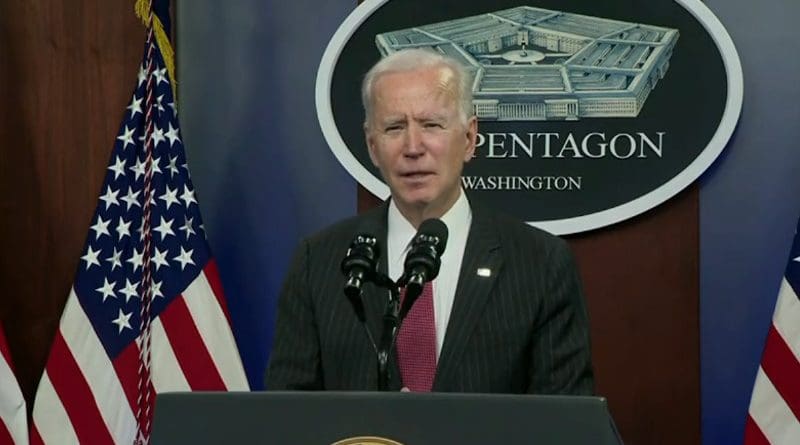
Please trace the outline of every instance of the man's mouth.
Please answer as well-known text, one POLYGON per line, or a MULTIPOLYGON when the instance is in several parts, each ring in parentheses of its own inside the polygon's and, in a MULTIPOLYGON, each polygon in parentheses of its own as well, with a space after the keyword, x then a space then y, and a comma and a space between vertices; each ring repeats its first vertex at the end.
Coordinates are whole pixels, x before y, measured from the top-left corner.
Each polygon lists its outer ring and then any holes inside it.
POLYGON ((408 172, 404 172, 400 174, 401 177, 409 179, 418 179, 426 177, 433 174, 433 172, 427 171, 412 171, 408 172))

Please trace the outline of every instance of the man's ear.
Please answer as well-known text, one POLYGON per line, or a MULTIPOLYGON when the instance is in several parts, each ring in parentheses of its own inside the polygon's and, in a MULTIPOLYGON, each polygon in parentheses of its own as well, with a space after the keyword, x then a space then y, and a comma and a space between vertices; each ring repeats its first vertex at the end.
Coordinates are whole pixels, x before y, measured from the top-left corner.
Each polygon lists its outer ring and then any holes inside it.
POLYGON ((374 136, 371 131, 369 125, 365 122, 363 126, 364 133, 365 137, 365 141, 367 146, 369 155, 372 162, 375 167, 379 167, 377 162, 377 158, 375 153, 375 149, 374 136))
POLYGON ((464 156, 464 162, 469 162, 474 156, 476 147, 477 129, 477 116, 472 116, 467 120, 466 131, 466 141, 467 145, 464 156))

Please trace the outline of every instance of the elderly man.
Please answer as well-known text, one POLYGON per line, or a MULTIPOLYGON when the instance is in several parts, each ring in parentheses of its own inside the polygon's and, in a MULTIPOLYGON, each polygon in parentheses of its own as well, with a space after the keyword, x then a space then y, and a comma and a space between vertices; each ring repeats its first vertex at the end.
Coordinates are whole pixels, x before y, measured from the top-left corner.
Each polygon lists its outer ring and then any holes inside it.
MULTIPOLYGON (((394 53, 378 62, 365 76, 361 93, 366 115, 364 130, 371 160, 380 170, 391 191, 391 199, 376 209, 339 223, 303 241, 294 258, 279 302, 274 345, 266 377, 267 389, 376 390, 377 384, 375 353, 371 341, 342 292, 344 280, 338 266, 352 239, 363 227, 376 227, 383 252, 379 269, 395 280, 402 274, 405 253, 422 220, 440 218, 450 230, 438 277, 424 290, 401 327, 391 364, 390 386, 391 390, 561 394, 592 394, 593 387, 588 324, 579 277, 567 244, 558 238, 512 218, 500 215, 467 198, 461 186, 462 166, 474 156, 478 120, 473 116, 470 76, 458 62, 431 51, 415 49, 394 53)), ((366 285, 363 294, 368 329, 374 339, 380 337, 386 292, 366 285)))

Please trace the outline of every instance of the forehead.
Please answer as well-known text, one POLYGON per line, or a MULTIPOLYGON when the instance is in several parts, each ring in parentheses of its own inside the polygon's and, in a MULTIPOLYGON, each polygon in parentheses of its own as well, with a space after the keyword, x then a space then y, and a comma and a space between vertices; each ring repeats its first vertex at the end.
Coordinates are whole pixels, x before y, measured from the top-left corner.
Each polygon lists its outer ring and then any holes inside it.
POLYGON ((447 66, 433 66, 414 70, 389 72, 381 74, 375 81, 373 85, 373 105, 380 108, 402 104, 417 104, 421 105, 434 102, 442 105, 454 103, 457 96, 457 85, 455 73, 447 66))

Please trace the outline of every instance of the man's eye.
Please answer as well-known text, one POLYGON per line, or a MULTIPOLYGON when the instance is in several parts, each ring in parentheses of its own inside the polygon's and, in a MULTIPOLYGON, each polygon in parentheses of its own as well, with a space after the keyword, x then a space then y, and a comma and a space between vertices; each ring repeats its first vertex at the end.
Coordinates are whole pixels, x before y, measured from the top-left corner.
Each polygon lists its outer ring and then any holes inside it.
POLYGON ((434 122, 429 122, 429 123, 424 124, 425 128, 434 128, 438 129, 439 128, 443 128, 442 124, 434 122))

